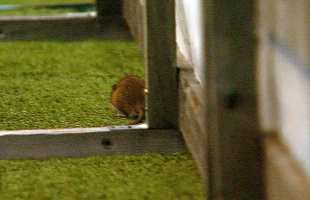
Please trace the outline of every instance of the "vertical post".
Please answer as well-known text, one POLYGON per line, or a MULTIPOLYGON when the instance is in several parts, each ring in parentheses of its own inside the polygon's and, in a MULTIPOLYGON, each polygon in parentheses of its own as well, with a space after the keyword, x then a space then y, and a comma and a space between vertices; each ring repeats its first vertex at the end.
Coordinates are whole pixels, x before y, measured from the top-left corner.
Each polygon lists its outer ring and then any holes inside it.
POLYGON ((121 0, 96 0, 96 1, 98 16, 106 16, 121 15, 121 0))
POLYGON ((110 21, 114 18, 110 16, 116 16, 116 15, 120 16, 122 11, 121 5, 122 7, 122 1, 120 0, 96 0, 97 11, 98 15, 97 16, 99 23, 103 24, 103 23, 107 22, 106 20, 110 21), (109 16, 109 18, 106 17, 109 16))
POLYGON ((208 199, 264 199, 263 176, 262 153, 257 124, 256 79, 256 40, 253 34, 254 26, 254 14, 255 0, 243 1, 223 0, 225 1, 207 0, 203 1, 205 26, 204 42, 205 50, 204 60, 205 66, 205 90, 204 94, 206 98, 205 111, 205 125, 207 129, 207 144, 205 148, 208 166, 207 173, 208 187, 207 185, 208 199))
POLYGON ((176 53, 175 18, 175 0, 150 0, 146 2, 146 45, 147 45, 145 54, 147 65, 147 83, 148 95, 147 99, 148 115, 148 124, 149 128, 164 129, 171 128, 178 129, 178 107, 177 88, 176 53))

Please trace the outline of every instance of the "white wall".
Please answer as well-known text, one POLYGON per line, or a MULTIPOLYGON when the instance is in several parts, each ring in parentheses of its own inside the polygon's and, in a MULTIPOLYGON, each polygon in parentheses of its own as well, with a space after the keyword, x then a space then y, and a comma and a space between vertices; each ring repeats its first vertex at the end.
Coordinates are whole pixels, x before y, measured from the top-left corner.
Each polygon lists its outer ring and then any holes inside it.
POLYGON ((310 0, 298 0, 294 1, 282 0, 260 0, 258 32, 260 38, 258 66, 259 70, 260 116, 261 128, 265 131, 273 131, 277 132, 282 140, 288 148, 291 155, 295 162, 303 168, 310 179, 310 0))
MULTIPOLYGON (((259 104, 261 128, 265 131, 274 131, 278 133, 291 153, 296 162, 307 172, 310 178, 310 0, 297 0, 293 1, 285 0, 260 0, 257 5, 259 10, 258 25, 259 46, 258 59, 259 93, 260 100, 259 104)), ((203 68, 201 55, 203 50, 201 37, 203 33, 202 27, 201 4, 203 0, 176 0, 177 36, 177 41, 179 49, 194 69, 195 75, 200 81, 203 80, 203 68)))
POLYGON ((199 81, 203 80, 203 74, 202 57, 202 49, 203 51, 202 42, 202 36, 203 32, 202 27, 202 4, 201 6, 203 0, 176 0, 176 22, 177 30, 176 28, 177 36, 177 41, 179 49, 184 56, 194 69, 195 74, 199 81))

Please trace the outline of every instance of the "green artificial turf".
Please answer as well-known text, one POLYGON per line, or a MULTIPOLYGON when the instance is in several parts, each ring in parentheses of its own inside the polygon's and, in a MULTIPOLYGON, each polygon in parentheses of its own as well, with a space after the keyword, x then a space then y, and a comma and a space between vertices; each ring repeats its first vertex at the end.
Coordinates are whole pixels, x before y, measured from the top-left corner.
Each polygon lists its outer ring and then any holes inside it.
POLYGON ((39 15, 53 15, 69 13, 78 12, 74 9, 50 9, 42 8, 38 9, 32 8, 25 8, 27 9, 15 10, 0 11, 0 16, 16 16, 39 15))
MULTIPOLYGON (((93 0, 43 0, 37 1, 39 0, 27 0, 23 1, 19 0, 0 0, 0 6, 7 5, 11 5, 28 6, 26 7, 22 7, 18 9, 14 9, 2 10, 0 8, 0 16, 11 16, 32 15, 47 15, 62 14, 69 13, 80 12, 82 11, 75 8, 60 8, 54 9, 40 8, 28 7, 30 6, 49 5, 64 4, 68 4, 89 3, 95 3, 95 1, 93 0)), ((93 8, 87 7, 89 8, 85 8, 84 12, 87 11, 95 11, 95 7, 93 8)))
POLYGON ((1 178, 0 193, 0 199, 5 200, 10 200, 19 199, 26 200, 30 199, 41 200, 60 200, 106 200, 171 200, 194 200, 203 199, 203 193, 201 179, 196 167, 189 154, 185 153, 177 153, 169 155, 154 154, 136 155, 120 155, 100 157, 94 157, 74 159, 52 159, 41 161, 37 160, 17 161, 0 161, 0 174, 1 178))
POLYGON ((134 74, 144 77, 144 69, 143 58, 135 42, 119 41, 88 41, 70 42, 66 43, 62 42, 0 42, 0 130, 32 129, 53 128, 86 127, 99 127, 120 124, 128 124, 130 120, 115 116, 116 112, 111 108, 110 97, 111 89, 112 85, 125 75, 134 74))
MULTIPOLYGON (((0 130, 23 129, 86 127, 94 127, 128 123, 130 120, 117 117, 115 111, 111 109, 110 100, 111 86, 125 75, 136 74, 143 77, 145 72, 142 56, 136 43, 125 41, 99 41, 88 40, 73 42, 0 42, 0 130)), ((81 158, 55 158, 44 160, 26 160, 10 161, 0 160, 0 200, 97 200, 130 200, 186 200, 203 199, 203 184, 198 171, 190 154, 186 153, 175 153, 170 155, 154 154, 132 155, 121 155, 81 158)))
POLYGON ((95 0, 0 0, 0 5, 44 5, 61 4, 65 4, 82 3, 95 3, 95 0))

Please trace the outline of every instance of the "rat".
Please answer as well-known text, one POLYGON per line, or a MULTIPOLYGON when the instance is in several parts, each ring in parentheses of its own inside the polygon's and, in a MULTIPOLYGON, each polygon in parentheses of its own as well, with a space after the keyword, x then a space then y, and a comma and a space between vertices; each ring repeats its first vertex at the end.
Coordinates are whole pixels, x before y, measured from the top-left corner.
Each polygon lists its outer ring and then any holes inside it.
POLYGON ((145 88, 145 81, 141 78, 139 76, 133 75, 129 75, 120 80, 116 85, 115 83, 112 87, 111 100, 112 105, 121 113, 126 117, 133 118, 137 118, 136 121, 129 125, 132 125, 142 123, 142 119, 144 118, 145 112, 145 96, 144 92, 145 88))

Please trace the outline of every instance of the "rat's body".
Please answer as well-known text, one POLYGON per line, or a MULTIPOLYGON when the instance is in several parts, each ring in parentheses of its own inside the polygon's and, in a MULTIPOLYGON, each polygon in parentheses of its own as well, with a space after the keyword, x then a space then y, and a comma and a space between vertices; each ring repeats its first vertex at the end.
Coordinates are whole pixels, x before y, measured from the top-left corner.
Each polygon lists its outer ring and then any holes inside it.
POLYGON ((137 117, 137 120, 132 124, 136 124, 141 123, 144 116, 145 110, 145 97, 144 93, 145 85, 145 81, 139 77, 135 75, 131 75, 125 77, 118 82, 118 83, 113 85, 112 88, 113 90, 111 94, 111 101, 113 106, 127 117, 137 117))

